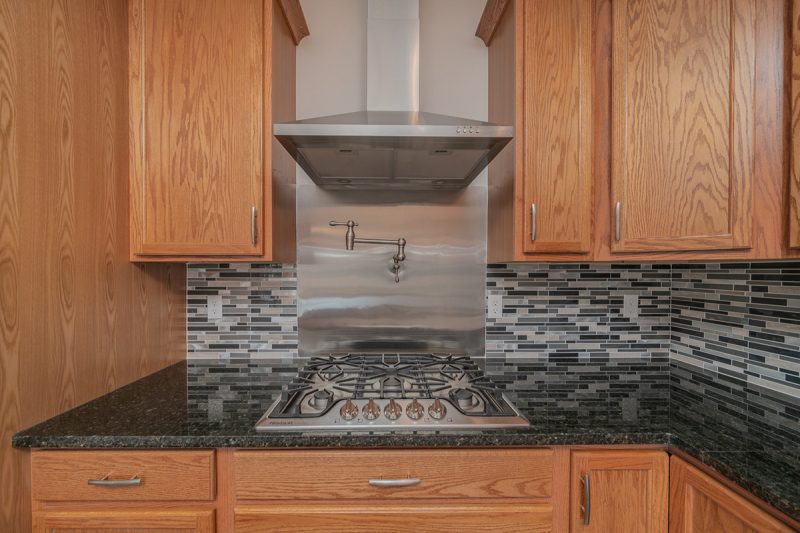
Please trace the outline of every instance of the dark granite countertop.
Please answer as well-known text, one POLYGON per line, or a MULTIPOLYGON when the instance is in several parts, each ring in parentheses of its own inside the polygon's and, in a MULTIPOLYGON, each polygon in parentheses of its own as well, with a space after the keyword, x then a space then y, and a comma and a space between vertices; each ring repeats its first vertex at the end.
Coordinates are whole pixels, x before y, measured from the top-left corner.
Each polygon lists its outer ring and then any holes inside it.
POLYGON ((593 444, 657 444, 701 461, 795 519, 800 520, 800 428, 797 423, 798 406, 767 409, 767 404, 788 400, 746 386, 742 395, 729 384, 719 384, 696 367, 683 367, 665 358, 569 360, 557 361, 504 359, 484 362, 486 372, 531 422, 530 428, 474 431, 370 433, 294 432, 255 432, 254 425, 297 371, 295 360, 194 361, 179 363, 14 435, 14 447, 47 448, 132 448, 303 447, 326 448, 534 446, 593 444), (726 401, 726 394, 739 399, 738 404, 726 401))

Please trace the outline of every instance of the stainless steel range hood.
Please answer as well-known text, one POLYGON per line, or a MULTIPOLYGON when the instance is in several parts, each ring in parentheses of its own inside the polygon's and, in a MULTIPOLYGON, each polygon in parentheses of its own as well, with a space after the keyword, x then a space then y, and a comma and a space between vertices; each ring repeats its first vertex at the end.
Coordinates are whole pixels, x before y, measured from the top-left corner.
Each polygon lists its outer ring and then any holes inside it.
POLYGON ((344 189, 394 188, 407 189, 459 189, 468 185, 512 138, 514 128, 431 113, 392 111, 362 111, 275 125, 274 132, 280 142, 317 185, 327 188, 344 189))
POLYGON ((367 111, 321 117, 274 125, 273 134, 317 185, 329 189, 400 189, 413 190, 444 189, 451 190, 464 188, 476 177, 513 137, 513 127, 419 111, 419 29, 418 0, 369 0, 367 28, 367 111))

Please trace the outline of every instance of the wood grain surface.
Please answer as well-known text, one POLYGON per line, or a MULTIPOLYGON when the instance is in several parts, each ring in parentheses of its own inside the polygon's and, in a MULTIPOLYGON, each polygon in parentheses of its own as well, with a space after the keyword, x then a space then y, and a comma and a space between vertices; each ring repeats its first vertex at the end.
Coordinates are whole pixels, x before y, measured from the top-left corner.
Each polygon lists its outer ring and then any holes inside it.
POLYGON ((33 533, 141 533, 151 532, 156 533, 211 533, 215 531, 213 510, 179 510, 141 509, 136 511, 103 510, 95 511, 38 511, 34 517, 33 533))
POLYGON ((790 14, 792 43, 791 52, 791 98, 790 111, 791 115, 790 146, 791 159, 790 176, 790 190, 788 210, 789 238, 789 247, 800 248, 800 0, 793 0, 790 14))
POLYGON ((524 190, 524 252, 557 253, 589 253, 593 219, 592 206, 592 79, 592 2, 588 0, 540 0, 524 4, 523 119, 522 142, 524 146, 523 176, 524 190), (534 214, 531 206, 535 206, 535 236, 533 232, 534 214))
POLYGON ((670 458, 670 533, 715 533, 721 531, 728 533, 789 533, 792 529, 773 518, 732 491, 676 456, 670 458))
POLYGON ((32 456, 32 497, 39 500, 139 501, 146 500, 161 501, 184 500, 214 500, 216 488, 214 450, 153 451, 149 450, 125 451, 59 451, 33 451, 32 456), (140 485, 122 488, 111 488, 89 485, 88 480, 102 478, 107 475, 112 479, 128 479, 136 475, 142 480, 140 485))
POLYGON ((278 451, 240 451, 235 454, 236 500, 321 500, 365 498, 400 499, 507 498, 529 499, 550 498, 553 480, 552 450, 529 450, 495 449, 491 450, 432 450, 278 451), (420 485, 398 488, 381 488, 368 485, 370 479, 394 479, 409 476, 422 479, 420 485))
POLYGON ((381 502, 366 506, 338 506, 326 505, 243 507, 236 509, 236 531, 240 533, 255 533, 264 531, 293 533, 300 532, 334 533, 377 532, 451 532, 455 533, 480 532, 552 532, 552 506, 548 504, 481 504, 437 506, 423 505, 388 505, 381 502))
MULTIPOLYGON (((498 154, 488 167, 487 257, 489 262, 512 261, 522 257, 523 221, 521 212, 522 192, 518 190, 522 183, 522 163, 523 145, 518 135, 498 154)), ((488 52, 488 120, 495 123, 513 125, 516 132, 522 131, 523 118, 522 111, 522 89, 523 85, 522 66, 523 12, 523 3, 512 0, 496 27, 488 52)))
POLYGON ((264 139, 264 175, 268 177, 263 208, 265 225, 264 234, 265 260, 292 263, 296 261, 296 197, 295 193, 296 165, 294 160, 271 133, 271 125, 280 122, 288 122, 296 120, 296 47, 287 20, 280 16, 278 0, 265 0, 266 20, 272 21, 265 35, 268 42, 264 47, 272 52, 264 57, 267 64, 265 69, 269 92, 264 98, 270 104, 264 106, 264 124, 269 124, 270 132, 264 139))
POLYGON ((682 0, 665 3, 653 0, 621 0, 613 3, 612 178, 612 203, 621 202, 621 240, 612 239, 612 251, 679 250, 747 248, 751 243, 754 148, 755 5, 753 1, 727 0, 682 0))
POLYGON ((294 45, 299 45, 303 38, 307 37, 310 33, 301 5, 299 0, 277 0, 286 22, 287 27, 291 34, 294 45))
POLYGON ((603 533, 612 531, 666 533, 668 525, 669 456, 663 451, 574 451, 572 455, 572 474, 570 506, 572 530, 603 533), (585 474, 589 474, 590 496, 590 506, 589 525, 585 524, 582 508, 585 500, 585 488, 581 480, 585 474))
POLYGON ((295 163, 270 133, 274 121, 290 121, 295 119, 295 48, 292 24, 303 18, 299 4, 277 0, 246 0, 237 3, 208 0, 164 3, 139 0, 129 2, 131 47, 129 57, 131 152, 131 259, 135 261, 295 261, 294 211, 295 163), (256 207, 256 245, 252 245, 251 210, 256 207))
MULTIPOLYGON (((721 260, 756 260, 800 257, 800 249, 788 249, 787 222, 790 218, 787 198, 789 169, 788 136, 790 117, 787 93, 786 68, 789 24, 786 18, 789 12, 786 0, 761 0, 757 3, 755 31, 754 122, 752 237, 750 248, 690 251, 672 249, 659 251, 631 252, 612 250, 613 224, 613 203, 611 193, 611 96, 612 92, 611 43, 616 34, 612 27, 612 1, 595 0, 593 19, 593 162, 592 169, 594 184, 592 245, 590 254, 543 253, 525 253, 523 246, 530 232, 523 218, 530 207, 524 203, 521 163, 524 157, 523 148, 515 140, 489 165, 489 260, 495 262, 518 261, 676 261, 721 260)), ((522 131, 521 110, 523 41, 521 27, 523 0, 515 0, 506 10, 489 48, 489 117, 491 121, 514 124, 517 132, 522 131)))
POLYGON ((10 449, 12 433, 182 359, 185 355, 184 268, 177 266, 133 266, 127 262, 129 246, 126 234, 128 219, 127 166, 128 149, 126 68, 127 14, 124 3, 107 0, 68 1, 64 0, 0 0, 0 225, 0 396, 0 473, 0 531, 30 530, 29 453, 10 449))
POLYGON ((140 20, 135 26, 141 30, 132 44, 142 54, 142 190, 143 219, 141 253, 157 255, 221 254, 258 255, 262 251, 263 235, 258 234, 256 245, 251 244, 251 209, 262 205, 262 113, 264 86, 263 0, 244 0, 237 2, 219 2, 212 0, 193 0, 170 2, 141 0, 140 20))
POLYGON ((505 10, 509 3, 509 0, 487 0, 487 1, 478 24, 475 35, 483 40, 486 46, 489 46, 498 27, 503 16, 505 10))

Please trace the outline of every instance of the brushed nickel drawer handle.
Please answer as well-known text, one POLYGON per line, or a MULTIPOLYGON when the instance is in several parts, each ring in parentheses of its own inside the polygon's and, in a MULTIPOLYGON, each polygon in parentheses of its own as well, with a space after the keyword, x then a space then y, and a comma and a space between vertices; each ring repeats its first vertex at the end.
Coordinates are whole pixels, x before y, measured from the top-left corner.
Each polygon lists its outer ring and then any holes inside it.
POLYGON ((257 243, 257 223, 256 225, 257 217, 257 209, 254 205, 251 209, 251 245, 255 246, 257 243))
POLYGON ((615 240, 620 242, 621 238, 621 202, 617 201, 615 205, 615 240))
POLYGON ((110 473, 99 479, 91 479, 87 481, 89 485, 113 488, 137 486, 141 485, 141 478, 137 475, 135 475, 129 479, 109 479, 110 473))
POLYGON ((531 241, 536 241, 537 225, 537 212, 536 203, 531 203, 531 241))
POLYGON ((591 498, 590 485, 590 481, 589 474, 584 474, 582 480, 584 491, 584 504, 580 507, 583 514, 583 525, 590 525, 591 498))
POLYGON ((421 483, 421 479, 408 477, 404 479, 370 479, 368 482, 370 486, 379 487, 406 487, 413 486, 417 485, 421 483))

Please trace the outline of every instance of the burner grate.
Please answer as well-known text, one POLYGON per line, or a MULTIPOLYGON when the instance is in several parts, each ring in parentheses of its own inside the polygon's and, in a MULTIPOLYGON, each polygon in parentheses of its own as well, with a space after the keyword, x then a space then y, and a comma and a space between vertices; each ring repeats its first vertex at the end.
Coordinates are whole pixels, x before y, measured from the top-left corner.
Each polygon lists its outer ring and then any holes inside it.
POLYGON ((340 400, 383 399, 448 399, 462 414, 478 416, 511 415, 515 413, 492 383, 483 373, 475 362, 462 354, 380 354, 346 353, 312 357, 299 373, 297 378, 287 389, 277 407, 272 413, 272 417, 316 417, 324 415, 340 400))

